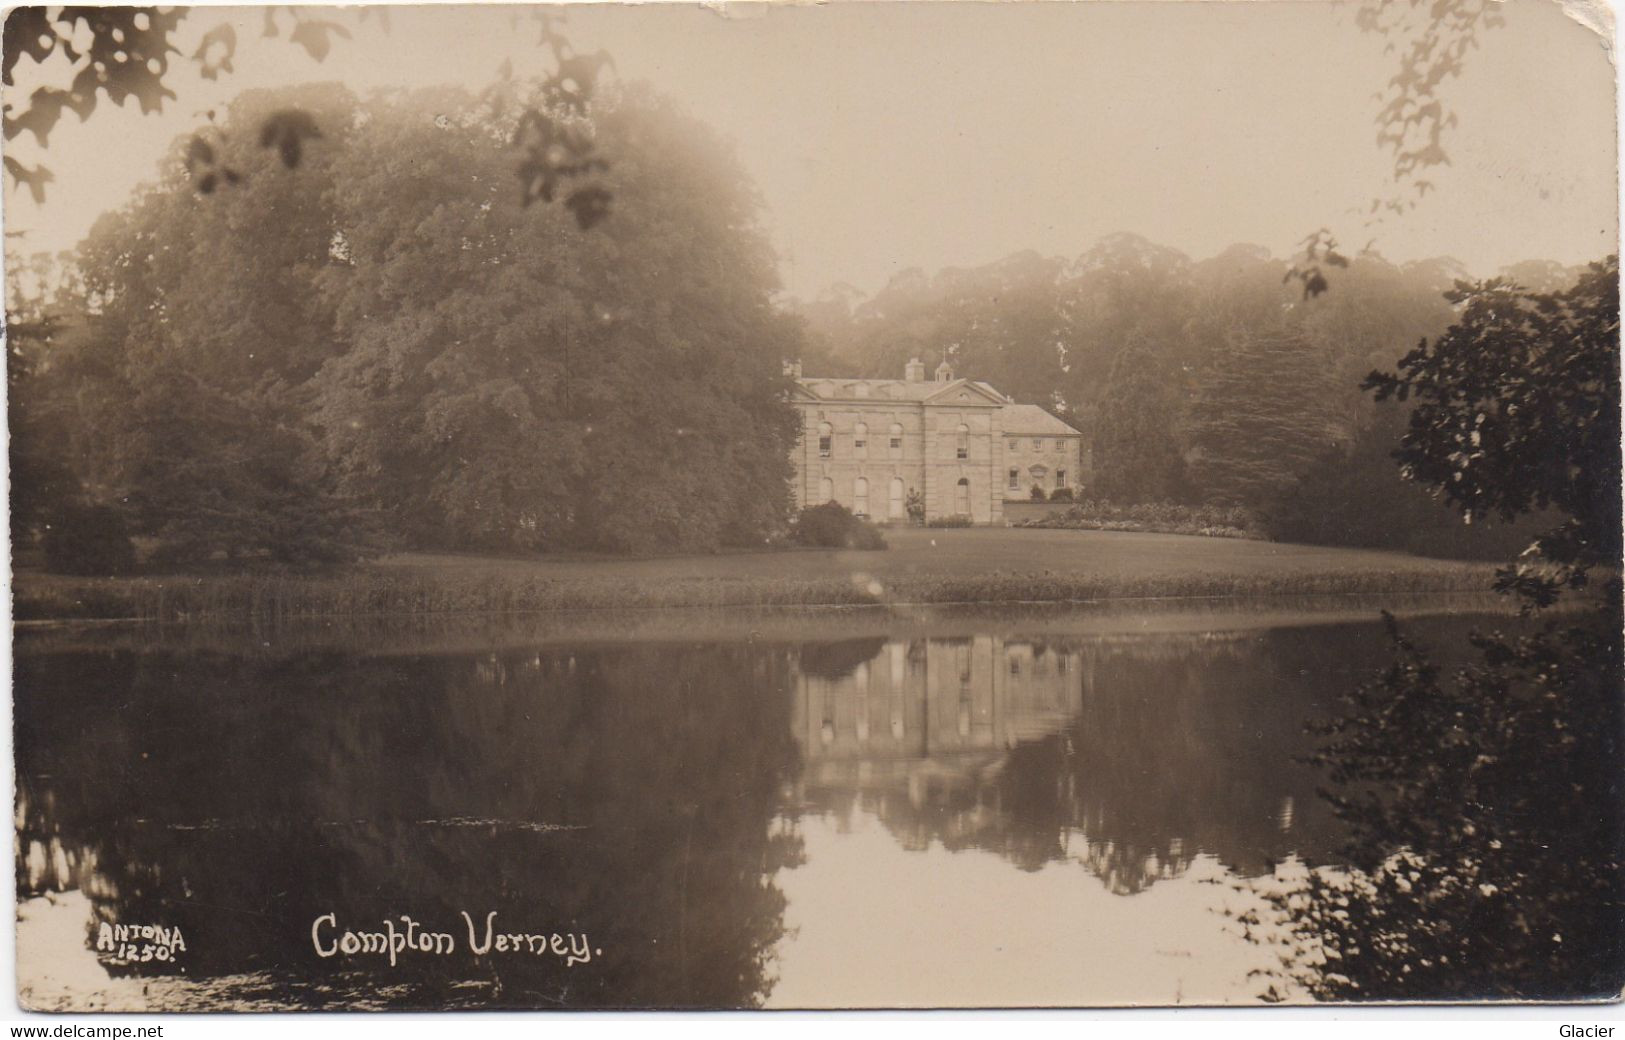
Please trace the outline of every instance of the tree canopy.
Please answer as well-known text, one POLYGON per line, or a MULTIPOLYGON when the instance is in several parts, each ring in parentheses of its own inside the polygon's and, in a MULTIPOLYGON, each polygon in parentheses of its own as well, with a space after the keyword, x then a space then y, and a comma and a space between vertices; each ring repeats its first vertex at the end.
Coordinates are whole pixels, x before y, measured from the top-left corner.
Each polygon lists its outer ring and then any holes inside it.
POLYGON ((794 416, 784 403, 781 358, 794 353, 795 326, 773 309, 774 259, 756 222, 756 200, 730 153, 708 131, 645 88, 608 91, 594 107, 594 136, 624 151, 605 179, 627 219, 584 231, 568 210, 529 206, 512 190, 507 139, 524 113, 458 90, 385 94, 365 101, 329 85, 241 95, 226 115, 216 157, 246 174, 236 191, 203 196, 190 189, 189 141, 178 141, 156 182, 98 223, 81 249, 83 333, 52 360, 59 378, 38 388, 57 403, 97 396, 97 415, 77 413, 75 472, 91 500, 116 506, 162 552, 182 561, 230 556, 333 559, 387 544, 522 549, 584 547, 623 550, 699 548, 758 540, 785 516, 794 416), (293 106, 338 129, 293 172, 237 128, 293 106))

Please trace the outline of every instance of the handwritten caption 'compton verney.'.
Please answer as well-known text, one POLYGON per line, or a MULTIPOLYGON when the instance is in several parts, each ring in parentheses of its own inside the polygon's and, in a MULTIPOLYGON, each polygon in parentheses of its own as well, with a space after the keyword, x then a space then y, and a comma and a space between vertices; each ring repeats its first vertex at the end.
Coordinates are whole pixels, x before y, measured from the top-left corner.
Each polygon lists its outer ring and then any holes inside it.
MULTIPOLYGON (((340 930, 336 914, 329 912, 318 917, 312 922, 311 937, 316 954, 322 957, 375 955, 387 957, 391 966, 396 965, 403 954, 446 956, 455 954, 458 949, 457 937, 451 932, 431 930, 408 915, 383 920, 381 930, 340 930)), ((478 956, 493 953, 559 957, 568 966, 589 962, 603 951, 592 947, 586 933, 511 931, 497 928, 497 911, 487 912, 481 929, 466 911, 459 911, 467 930, 467 950, 478 956)))

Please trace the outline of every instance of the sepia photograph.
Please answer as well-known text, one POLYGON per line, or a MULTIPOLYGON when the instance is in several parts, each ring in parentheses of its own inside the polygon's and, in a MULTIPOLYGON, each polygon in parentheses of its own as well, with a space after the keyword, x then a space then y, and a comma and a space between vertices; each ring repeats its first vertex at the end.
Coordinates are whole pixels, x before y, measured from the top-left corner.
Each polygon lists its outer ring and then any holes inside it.
POLYGON ((1576 1024, 1617 1016, 1625 978, 1625 667, 1622 663, 1619 160, 1615 11, 1583 0, 849 0, 729 2, 10 8, 3 34, 3 216, 11 587, 16 1019, 48 1027, 80 1013, 1240 1008, 1414 1004, 1565 1005, 1576 1024))

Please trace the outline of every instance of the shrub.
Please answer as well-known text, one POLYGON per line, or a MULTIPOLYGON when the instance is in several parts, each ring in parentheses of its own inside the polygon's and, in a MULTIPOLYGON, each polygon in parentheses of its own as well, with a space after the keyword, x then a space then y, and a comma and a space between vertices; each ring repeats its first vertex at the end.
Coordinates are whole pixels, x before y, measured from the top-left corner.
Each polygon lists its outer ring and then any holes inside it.
POLYGON ((1041 486, 1034 484, 1030 490, 1030 499, 1037 502, 1043 502, 1048 499, 1044 490, 1041 486))
POLYGON ((924 523, 925 511, 925 502, 923 494, 911 487, 908 492, 905 505, 907 513, 913 523, 919 525, 924 523))
POLYGON ((878 550, 887 547, 884 537, 876 526, 855 516, 843 505, 833 501, 802 509, 795 519, 790 538, 797 544, 814 547, 878 550))
POLYGON ((1074 495, 1073 490, 1069 487, 1059 487, 1049 493, 1048 500, 1053 503, 1062 502, 1070 503, 1074 501, 1074 495))
POLYGON ((973 521, 970 517, 961 515, 934 518, 925 525, 930 528, 967 528, 973 526, 973 521))
MULTIPOLYGON (((1024 522, 1021 526, 1047 528, 1133 531, 1232 537, 1260 537, 1258 520, 1246 508, 1207 505, 1189 506, 1165 502, 1147 502, 1123 504, 1085 498, 1063 511, 1052 512, 1043 518, 1024 522)), ((1065 501, 1057 491, 1051 498, 1050 502, 1065 501)))
POLYGON ((103 505, 74 505, 65 508, 55 521, 47 525, 41 542, 47 570, 58 573, 81 575, 117 575, 129 573, 135 566, 135 551, 123 516, 111 507, 103 505))

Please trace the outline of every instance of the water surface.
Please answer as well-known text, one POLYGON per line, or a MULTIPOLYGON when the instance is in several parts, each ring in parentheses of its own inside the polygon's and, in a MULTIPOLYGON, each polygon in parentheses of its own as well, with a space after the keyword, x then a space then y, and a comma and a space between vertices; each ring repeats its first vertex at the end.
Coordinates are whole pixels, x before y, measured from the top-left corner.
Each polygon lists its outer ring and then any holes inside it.
MULTIPOLYGON (((695 622, 696 637, 643 618, 593 618, 554 631, 180 632, 119 629, 21 632, 15 656, 20 975, 25 1005, 68 1007, 795 1007, 1253 1002, 1274 953, 1243 939, 1232 915, 1261 905, 1255 893, 1307 867, 1336 866, 1343 834, 1318 797, 1304 727, 1386 660, 1384 633, 1370 610, 1349 608, 1360 620, 1146 610, 1135 613, 786 614, 695 622)), ((1480 618, 1439 616, 1413 622, 1423 638, 1451 644, 1480 618)))

